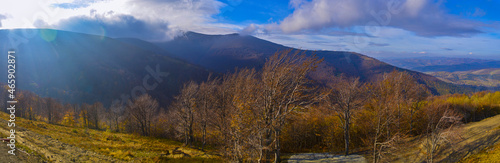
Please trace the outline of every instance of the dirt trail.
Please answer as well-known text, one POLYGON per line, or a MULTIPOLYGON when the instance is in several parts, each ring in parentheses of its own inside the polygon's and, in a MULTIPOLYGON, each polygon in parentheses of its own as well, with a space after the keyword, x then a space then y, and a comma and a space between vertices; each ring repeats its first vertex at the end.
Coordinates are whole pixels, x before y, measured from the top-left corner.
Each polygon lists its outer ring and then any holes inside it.
MULTIPOLYGON (((21 144, 40 154, 44 156, 46 160, 53 162, 116 162, 118 161, 108 156, 103 155, 90 151, 71 145, 64 143, 45 135, 41 135, 18 126, 16 126, 16 144, 21 144)), ((5 129, 6 125, 0 125, 0 132, 7 136, 9 130, 5 129)), ((0 124, 7 124, 7 120, 0 119, 0 124)), ((31 160, 26 162, 32 162, 31 160)))

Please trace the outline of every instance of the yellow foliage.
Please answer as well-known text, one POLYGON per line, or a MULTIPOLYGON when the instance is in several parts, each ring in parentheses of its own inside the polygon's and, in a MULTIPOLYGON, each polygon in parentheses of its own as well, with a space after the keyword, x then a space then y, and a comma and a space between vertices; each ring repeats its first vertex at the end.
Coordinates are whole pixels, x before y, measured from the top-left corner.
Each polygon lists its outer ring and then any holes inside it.
POLYGON ((76 124, 74 117, 74 112, 72 111, 67 111, 63 118, 63 125, 72 126, 72 127, 77 125, 76 124))

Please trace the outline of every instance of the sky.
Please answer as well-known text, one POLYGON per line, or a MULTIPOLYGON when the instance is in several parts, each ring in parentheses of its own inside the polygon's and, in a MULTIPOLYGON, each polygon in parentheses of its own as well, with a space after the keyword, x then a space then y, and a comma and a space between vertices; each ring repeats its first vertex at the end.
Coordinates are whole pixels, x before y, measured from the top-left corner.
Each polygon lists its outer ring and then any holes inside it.
POLYGON ((186 31, 192 31, 207 34, 220 34, 239 33, 243 35, 250 35, 287 46, 304 49, 315 50, 352 51, 378 58, 435 56, 500 59, 500 9, 500 0, 251 0, 81 0, 23 0, 9 1, 3 0, 0 4, 0 29, 31 28, 48 28, 115 37, 132 37, 154 42, 169 40, 186 31))

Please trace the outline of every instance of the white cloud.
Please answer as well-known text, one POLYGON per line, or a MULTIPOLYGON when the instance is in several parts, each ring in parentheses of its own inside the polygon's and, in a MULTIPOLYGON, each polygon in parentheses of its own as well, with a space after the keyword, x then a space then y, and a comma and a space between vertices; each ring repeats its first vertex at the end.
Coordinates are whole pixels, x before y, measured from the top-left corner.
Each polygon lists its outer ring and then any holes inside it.
POLYGON ((425 6, 427 2, 427 0, 407 0, 405 4, 406 9, 410 16, 414 16, 412 17, 418 16, 418 15, 420 12, 425 6))
POLYGON ((354 26, 387 26, 394 27, 414 32, 418 35, 429 37, 440 36, 468 36, 482 32, 478 29, 485 24, 475 21, 469 20, 448 14, 441 8, 441 1, 436 2, 429 0, 407 0, 405 1, 391 0, 313 0, 311 1, 292 1, 290 5, 295 8, 294 12, 284 19, 279 24, 280 30, 285 33, 302 33, 306 31, 319 31, 320 34, 322 30, 333 28, 350 28, 354 26))
POLYGON ((7 13, 10 17, 1 21, 2 25, 1 29, 24 28, 33 28, 37 27, 54 28, 63 26, 62 22, 68 22, 68 20, 82 18, 86 21, 92 19, 96 22, 100 22, 95 15, 106 16, 106 20, 114 20, 119 23, 123 16, 129 16, 148 25, 156 26, 159 24, 169 24, 163 31, 167 36, 172 37, 176 35, 180 31, 192 31, 204 33, 233 33, 243 28, 237 25, 221 23, 217 20, 213 18, 225 4, 216 0, 170 0, 166 1, 160 0, 61 0, 43 0, 39 1, 33 0, 18 0, 14 1, 1 2, 0 11, 7 13))

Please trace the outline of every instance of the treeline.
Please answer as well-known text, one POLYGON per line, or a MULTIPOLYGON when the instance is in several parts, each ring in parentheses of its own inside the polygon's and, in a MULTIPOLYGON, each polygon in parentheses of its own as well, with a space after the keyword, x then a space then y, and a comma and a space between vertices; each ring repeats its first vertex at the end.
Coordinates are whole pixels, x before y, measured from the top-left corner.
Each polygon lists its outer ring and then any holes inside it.
MULTIPOLYGON (((63 104, 52 98, 43 98, 26 91, 16 92, 19 103, 16 107, 16 115, 27 119, 45 121, 49 123, 137 134, 174 139, 185 143, 186 145, 204 150, 208 148, 215 150, 229 160, 241 162, 252 161, 268 162, 272 161, 280 162, 281 152, 342 152, 347 155, 355 151, 370 151, 375 162, 390 158, 390 149, 400 148, 408 136, 424 136, 429 141, 425 146, 428 154, 428 159, 431 163, 443 135, 451 136, 454 134, 438 134, 460 124, 483 119, 500 113, 500 92, 481 92, 471 95, 432 96, 424 85, 419 84, 409 73, 396 71, 382 75, 376 83, 362 83, 359 79, 340 75, 324 83, 313 82, 308 76, 322 60, 303 54, 299 51, 286 50, 278 52, 269 58, 261 70, 249 69, 240 69, 220 77, 210 77, 207 81, 199 83, 193 82, 185 83, 180 92, 171 105, 164 109, 160 108, 157 101, 147 95, 143 95, 124 106, 115 104, 106 109, 101 103, 74 105, 76 104, 63 104)), ((0 94, 2 100, 6 99, 7 92, 4 88, 0 94)))
MULTIPOLYGON (((63 103, 54 98, 46 97, 41 97, 29 91, 16 90, 16 98, 19 103, 16 103, 16 116, 31 120, 42 121, 53 124, 57 124, 75 127, 81 127, 100 130, 107 130, 115 132, 137 133, 147 136, 160 136, 163 132, 163 128, 154 128, 159 127, 159 123, 168 118, 161 117, 165 113, 159 107, 158 102, 146 94, 132 101, 130 106, 114 105, 108 108, 104 107, 102 103, 98 102, 91 104, 84 103, 80 105, 76 104, 63 103)), ((1 106, 7 108, 6 100, 8 95, 7 86, 3 84, 3 88, 0 92, 0 97, 2 101, 1 106)))
POLYGON ((309 80, 308 75, 321 60, 291 51, 282 51, 270 57, 261 70, 241 69, 220 78, 214 78, 201 83, 187 82, 166 114, 172 116, 170 122, 175 129, 170 135, 190 146, 195 146, 203 148, 207 145, 214 147, 228 159, 240 162, 247 161, 280 162, 280 152, 342 152, 347 155, 353 151, 370 151, 375 162, 391 158, 389 150, 401 148, 408 137, 421 136, 426 137, 427 160, 431 162, 443 139, 452 140, 458 133, 450 133, 462 123, 479 120, 498 114, 500 110, 500 93, 481 92, 471 95, 432 96, 426 86, 418 83, 409 73, 396 71, 382 75, 377 82, 363 83, 357 78, 342 76, 334 77, 324 84, 309 80))

